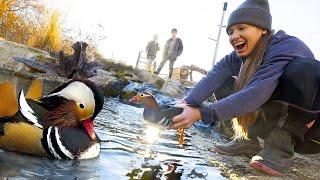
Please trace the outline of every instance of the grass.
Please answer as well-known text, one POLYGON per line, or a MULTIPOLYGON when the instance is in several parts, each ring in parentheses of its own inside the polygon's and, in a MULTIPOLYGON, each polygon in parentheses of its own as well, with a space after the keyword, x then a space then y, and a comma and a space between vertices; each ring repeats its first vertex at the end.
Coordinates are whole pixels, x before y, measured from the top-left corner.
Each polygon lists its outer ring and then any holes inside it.
POLYGON ((33 47, 44 50, 49 51, 54 51, 56 52, 60 50, 62 46, 63 40, 63 36, 60 18, 60 14, 59 11, 53 11, 48 17, 46 22, 47 22, 40 30, 31 36, 28 40, 27 44, 33 47))

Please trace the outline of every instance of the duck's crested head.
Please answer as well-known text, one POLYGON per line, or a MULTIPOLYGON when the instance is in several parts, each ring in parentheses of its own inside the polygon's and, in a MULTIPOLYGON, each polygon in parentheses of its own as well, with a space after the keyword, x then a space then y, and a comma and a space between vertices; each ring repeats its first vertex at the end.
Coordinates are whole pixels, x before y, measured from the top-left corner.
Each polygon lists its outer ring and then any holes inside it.
POLYGON ((70 101, 74 102, 75 106, 74 109, 76 113, 77 117, 79 121, 85 120, 89 118, 94 119, 101 110, 103 106, 104 100, 103 96, 96 85, 92 82, 88 80, 79 79, 75 79, 68 82, 60 86, 56 89, 43 98, 42 100, 56 98, 64 99, 70 101))
POLYGON ((74 107, 77 117, 79 121, 85 120, 93 116, 95 108, 95 104, 94 95, 91 89, 83 83, 79 81, 74 81, 58 92, 53 94, 50 94, 49 97, 52 96, 56 96, 61 97, 74 102, 76 106, 74 107))
MULTIPOLYGON (((88 133, 91 138, 95 138, 95 134, 93 128, 93 121, 97 115, 101 111, 104 102, 104 98, 98 87, 91 81, 83 79, 74 79, 60 86, 46 96, 39 100, 48 107, 47 108, 52 110, 59 109, 60 111, 55 113, 59 116, 58 113, 66 110, 60 108, 69 104, 67 107, 72 109, 69 110, 74 112, 76 121, 78 121, 74 123, 80 124, 81 123, 88 133)), ((52 116, 55 116, 54 111, 52 116)))
POLYGON ((132 103, 143 104, 147 107, 149 107, 153 109, 158 110, 159 108, 159 106, 157 102, 152 94, 147 92, 139 92, 138 94, 132 97, 129 101, 129 103, 132 103))

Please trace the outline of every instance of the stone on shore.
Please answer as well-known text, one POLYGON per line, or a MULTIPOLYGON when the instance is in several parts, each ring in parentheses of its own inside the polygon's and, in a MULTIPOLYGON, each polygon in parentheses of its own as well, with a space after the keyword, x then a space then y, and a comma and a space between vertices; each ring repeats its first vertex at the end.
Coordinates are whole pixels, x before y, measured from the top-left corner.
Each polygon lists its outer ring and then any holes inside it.
POLYGON ((55 59, 51 57, 49 53, 48 52, 37 49, 24 45, 0 39, 0 68, 3 69, 11 70, 16 72, 18 71, 22 71, 27 72, 32 71, 28 67, 21 63, 16 62, 12 60, 12 57, 21 57, 28 58, 37 57, 37 60, 44 61, 55 61, 55 59))
POLYGON ((152 84, 159 89, 161 89, 163 85, 165 82, 165 80, 157 75, 153 73, 151 73, 145 70, 140 69, 136 69, 135 72, 138 77, 139 77, 140 81, 152 84))
POLYGON ((194 82, 192 82, 184 80, 180 80, 166 79, 164 84, 163 85, 161 89, 161 92, 177 98, 183 98, 194 84, 194 82))

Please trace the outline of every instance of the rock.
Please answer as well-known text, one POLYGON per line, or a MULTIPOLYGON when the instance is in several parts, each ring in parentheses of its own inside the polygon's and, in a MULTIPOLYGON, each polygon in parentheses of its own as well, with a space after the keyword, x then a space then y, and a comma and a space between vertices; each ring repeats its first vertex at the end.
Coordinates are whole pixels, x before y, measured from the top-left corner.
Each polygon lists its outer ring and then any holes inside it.
POLYGON ((138 93, 135 91, 122 91, 119 96, 120 101, 124 103, 127 103, 128 104, 130 99, 138 93))
POLYGON ((160 91, 171 96, 177 97, 178 98, 182 98, 182 85, 180 81, 178 80, 167 79, 164 84, 160 91))
POLYGON ((117 74, 114 72, 110 72, 105 70, 99 69, 95 70, 97 71, 97 76, 114 76, 117 74))
POLYGON ((126 85, 128 85, 129 82, 127 80, 119 79, 118 81, 104 85, 103 88, 104 95, 108 97, 118 97, 121 93, 123 89, 126 85))
POLYGON ((24 45, 19 44, 1 39, 0 40, 0 68, 5 69, 11 70, 16 72, 19 71, 23 72, 30 71, 30 68, 26 67, 24 64, 16 62, 12 60, 12 57, 24 57, 24 58, 41 57, 39 59, 47 61, 54 61, 54 59, 50 57, 50 55, 48 52, 40 50, 24 45))
POLYGON ((117 82, 117 78, 113 76, 105 74, 106 75, 100 76, 96 76, 89 78, 88 79, 96 83, 98 87, 102 88, 101 89, 106 85, 117 82))
POLYGON ((165 81, 163 80, 165 79, 163 79, 157 75, 152 73, 147 72, 149 71, 138 69, 136 69, 135 72, 135 74, 139 77, 141 81, 149 83, 154 85, 158 88, 161 89, 165 81))
POLYGON ((22 72, 21 71, 15 72, 11 70, 4 69, 0 69, 0 74, 5 73, 5 74, 14 75, 21 78, 31 80, 38 79, 43 81, 57 84, 57 86, 62 85, 60 84, 64 83, 68 81, 68 79, 54 75, 45 75, 45 76, 41 73, 22 72))
POLYGON ((69 80, 66 78, 60 77, 56 75, 52 75, 46 74, 45 76, 41 73, 35 73, 23 72, 25 73, 19 72, 15 72, 14 75, 15 75, 22 78, 27 79, 40 79, 40 80, 49 82, 54 83, 61 84, 66 82, 69 80))
POLYGON ((129 82, 126 80, 120 79, 110 75, 107 75, 106 71, 104 76, 95 76, 88 79, 96 83, 101 90, 105 96, 110 97, 115 97, 119 96, 122 91, 122 90, 129 82))
POLYGON ((141 79, 136 75, 132 72, 126 72, 124 78, 129 81, 142 83, 141 79))

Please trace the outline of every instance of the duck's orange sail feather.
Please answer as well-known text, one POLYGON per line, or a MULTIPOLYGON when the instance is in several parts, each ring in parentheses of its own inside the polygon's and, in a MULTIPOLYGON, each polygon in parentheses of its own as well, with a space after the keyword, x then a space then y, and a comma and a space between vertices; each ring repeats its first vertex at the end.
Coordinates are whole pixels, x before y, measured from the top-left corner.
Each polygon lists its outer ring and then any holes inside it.
POLYGON ((4 82, 0 83, 0 117, 9 116, 11 116, 15 114, 18 110, 18 105, 16 93, 16 89, 14 84, 10 82, 4 82))
POLYGON ((29 88, 28 93, 27 91, 26 98, 28 99, 39 100, 42 96, 43 95, 42 88, 42 81, 38 79, 37 79, 35 80, 34 80, 29 88))

